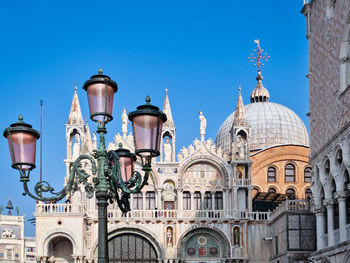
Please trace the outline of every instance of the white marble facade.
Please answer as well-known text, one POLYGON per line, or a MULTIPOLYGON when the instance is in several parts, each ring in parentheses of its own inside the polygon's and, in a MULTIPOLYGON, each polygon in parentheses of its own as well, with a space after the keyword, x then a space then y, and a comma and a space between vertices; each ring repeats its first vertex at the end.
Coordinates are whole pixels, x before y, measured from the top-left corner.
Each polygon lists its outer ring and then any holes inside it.
MULTIPOLYGON (((131 211, 123 216, 115 203, 108 205, 109 256, 115 262, 243 262, 270 262, 271 252, 271 243, 263 240, 270 235, 268 223, 271 212, 252 212, 252 204, 251 162, 249 153, 250 129, 245 120, 240 120, 243 125, 232 126, 231 148, 236 150, 228 154, 211 139, 205 137, 206 122, 204 114, 200 111, 199 132, 199 139, 195 138, 188 147, 182 147, 179 153, 175 155, 176 130, 170 107, 167 90, 163 110, 169 118, 163 128, 161 148, 161 156, 152 163, 152 172, 148 182, 141 193, 133 194, 130 199, 131 211)), ((64 204, 36 204, 36 224, 37 260, 41 262, 96 262, 97 236, 97 211, 95 198, 87 199, 83 187, 64 204)), ((74 144, 79 143, 80 153, 89 154, 96 146, 95 139, 91 140, 88 126, 81 118, 79 102, 76 92, 73 99, 69 121, 66 125, 67 137, 67 157, 65 161, 67 168, 67 179, 69 175, 70 164, 74 161, 74 144), (79 134, 80 140, 73 140, 79 134)), ((116 149, 121 141, 124 147, 133 151, 133 136, 127 131, 128 125, 124 115, 122 119, 122 134, 116 134, 113 141, 108 144, 108 150, 116 149)), ((136 168, 140 170, 140 163, 136 162, 136 168)))

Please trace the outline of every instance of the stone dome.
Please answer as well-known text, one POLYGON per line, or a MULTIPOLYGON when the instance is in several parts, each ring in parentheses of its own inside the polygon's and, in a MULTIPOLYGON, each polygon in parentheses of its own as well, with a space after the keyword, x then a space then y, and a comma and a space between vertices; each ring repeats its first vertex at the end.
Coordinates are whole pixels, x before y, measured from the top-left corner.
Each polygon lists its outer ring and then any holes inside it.
MULTIPOLYGON (((246 120, 251 128, 250 135, 250 150, 258 150, 277 145, 291 144, 308 146, 308 136, 307 131, 303 122, 298 116, 298 115, 288 108, 280 104, 269 102, 259 102, 257 103, 252 103, 245 106, 246 120)), ((234 120, 234 111, 224 122, 221 126, 216 137, 216 144, 218 147, 222 147, 225 153, 229 153, 230 149, 230 134, 229 132, 234 120)))

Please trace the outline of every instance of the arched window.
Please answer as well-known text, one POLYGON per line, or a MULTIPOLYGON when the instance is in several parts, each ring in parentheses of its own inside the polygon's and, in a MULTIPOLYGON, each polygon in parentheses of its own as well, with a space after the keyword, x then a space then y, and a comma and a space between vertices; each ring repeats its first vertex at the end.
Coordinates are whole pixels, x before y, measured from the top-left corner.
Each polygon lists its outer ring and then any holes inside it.
POLYGON ((286 196, 287 195, 289 200, 294 200, 295 198, 295 190, 291 188, 288 188, 286 192, 286 196))
POLYGON ((197 210, 200 210, 201 208, 201 193, 197 191, 197 192, 194 193, 194 197, 195 207, 193 207, 197 210))
POLYGON ((312 196, 312 192, 310 188, 307 188, 305 191, 305 198, 306 200, 310 200, 312 196))
POLYGON ((267 177, 267 181, 270 182, 276 182, 276 169, 274 167, 270 167, 268 168, 267 177))
POLYGON ((268 190, 269 193, 276 193, 276 189, 272 187, 271 186, 268 190))
POLYGON ((136 210, 142 210, 143 208, 143 197, 142 193, 134 193, 133 196, 133 209, 136 210))
POLYGON ((295 182, 295 166, 292 164, 287 164, 285 167, 285 182, 295 182))
POLYGON ((204 197, 204 209, 209 210, 213 209, 212 208, 212 193, 210 192, 205 192, 204 197))
POLYGON ((191 208, 191 196, 190 192, 186 191, 188 192, 183 192, 183 209, 186 210, 190 210, 191 208))
POLYGON ((223 193, 220 191, 216 192, 215 193, 215 209, 218 210, 222 210, 223 208, 223 193))
POLYGON ((150 210, 154 210, 155 208, 155 192, 151 191, 153 192, 147 192, 146 195, 146 209, 150 210))
POLYGON ((311 182, 312 177, 311 173, 311 169, 312 168, 308 167, 306 169, 305 167, 304 174, 304 182, 311 182))

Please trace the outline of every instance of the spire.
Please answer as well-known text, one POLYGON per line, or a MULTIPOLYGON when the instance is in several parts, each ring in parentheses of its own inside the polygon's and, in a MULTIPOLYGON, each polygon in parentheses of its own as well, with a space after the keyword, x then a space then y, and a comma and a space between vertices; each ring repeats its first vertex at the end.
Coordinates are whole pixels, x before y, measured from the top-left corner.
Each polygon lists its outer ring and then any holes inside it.
POLYGON ((84 124, 84 122, 82 116, 80 105, 77 93, 77 86, 75 82, 74 93, 72 103, 69 116, 68 123, 69 124, 84 124))
POLYGON ((239 82, 239 89, 238 87, 239 93, 237 101, 236 109, 234 115, 234 125, 237 126, 247 126, 248 124, 246 118, 244 106, 243 101, 241 94, 241 86, 239 82))
POLYGON ((166 87, 165 92, 165 96, 163 108, 163 112, 165 113, 167 117, 167 121, 162 125, 165 127, 174 127, 174 123, 170 106, 168 95, 168 90, 166 87))
POLYGON ((259 38, 258 40, 254 40, 254 41, 257 45, 257 49, 253 50, 256 54, 256 56, 255 56, 251 53, 249 58, 250 62, 254 63, 254 64, 258 69, 258 77, 257 75, 256 79, 258 82, 255 89, 253 91, 250 96, 250 99, 251 103, 261 102, 265 102, 269 101, 269 97, 270 97, 268 90, 263 87, 262 82, 261 82, 263 78, 261 74, 261 67, 265 65, 263 62, 267 62, 270 57, 271 56, 268 56, 266 52, 263 54, 264 50, 260 48, 260 43, 259 38))

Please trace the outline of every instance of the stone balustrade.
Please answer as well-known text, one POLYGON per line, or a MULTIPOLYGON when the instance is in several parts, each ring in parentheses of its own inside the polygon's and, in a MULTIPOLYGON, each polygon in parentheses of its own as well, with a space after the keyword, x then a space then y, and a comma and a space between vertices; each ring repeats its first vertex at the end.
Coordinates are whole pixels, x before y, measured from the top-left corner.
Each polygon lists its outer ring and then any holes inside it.
MULTIPOLYGON (((119 210, 108 210, 108 217, 112 220, 123 220, 123 218, 126 220, 161 220, 166 219, 188 221, 212 221, 235 220, 243 220, 264 221, 268 221, 270 212, 253 212, 243 211, 221 210, 133 210, 123 216, 122 212, 119 210)), ((88 215, 92 217, 97 217, 97 211, 88 211, 88 215)))
POLYGON ((251 179, 233 179, 233 184, 239 186, 251 186, 251 179))
MULTIPOLYGON (((124 215, 122 213, 119 209, 114 209, 112 210, 108 210, 108 216, 111 220, 116 219, 120 220, 124 218, 127 219, 154 220, 158 218, 161 219, 168 219, 188 221, 195 220, 244 220, 265 221, 269 220, 270 212, 253 212, 243 211, 221 210, 133 210, 124 215)), ((97 218, 97 210, 92 210, 86 211, 84 205, 70 204, 36 204, 36 211, 37 215, 51 214, 56 213, 86 213, 88 216, 97 218)))
POLYGON ((282 213, 287 212, 295 212, 302 211, 300 212, 310 211, 310 202, 307 200, 285 200, 284 202, 280 204, 277 208, 272 211, 270 215, 270 219, 271 221, 280 216, 282 213))
POLYGON ((83 213, 87 210, 85 210, 85 206, 82 204, 48 204, 38 203, 40 204, 36 204, 36 213, 44 214, 49 213, 83 213))

